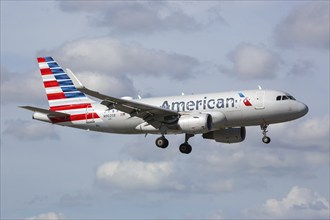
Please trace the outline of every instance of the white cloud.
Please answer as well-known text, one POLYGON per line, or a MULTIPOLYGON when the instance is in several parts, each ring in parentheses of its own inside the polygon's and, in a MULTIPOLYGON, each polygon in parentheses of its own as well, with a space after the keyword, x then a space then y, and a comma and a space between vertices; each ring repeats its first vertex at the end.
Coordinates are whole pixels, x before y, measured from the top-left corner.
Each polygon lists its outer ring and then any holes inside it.
MULTIPOLYGON (((213 182, 219 181, 231 183, 231 187, 226 188, 230 191, 234 191, 239 188, 247 188, 265 187, 264 178, 295 178, 300 180, 311 179, 315 179, 316 175, 315 170, 328 165, 329 161, 328 147, 321 150, 315 146, 306 148, 300 144, 302 141, 296 141, 296 147, 289 143, 285 144, 278 140, 273 140, 270 145, 265 146, 261 141, 254 143, 248 139, 243 143, 227 145, 210 142, 200 139, 198 144, 193 144, 193 149, 191 161, 192 164, 199 164, 198 168, 194 168, 196 180, 201 177, 198 173, 203 173, 205 180, 200 184, 205 186, 213 182), (203 151, 197 148, 203 146, 203 151)), ((284 136, 274 134, 278 139, 287 138, 284 136)), ((257 133, 261 135, 257 132, 248 132, 248 135, 253 136, 257 133)))
POLYGON ((42 102, 47 103, 46 99, 47 100, 45 91, 43 88, 42 79, 39 73, 37 73, 37 64, 35 73, 22 73, 12 72, 6 69, 5 67, 1 68, 1 78, 2 76, 1 85, 1 104, 15 103, 19 103, 19 105, 24 105, 30 103, 40 103, 42 102))
POLYGON ((203 173, 197 173, 196 170, 192 171, 187 168, 186 171, 179 169, 175 169, 178 165, 177 163, 168 161, 158 162, 148 162, 133 160, 125 160, 123 161, 115 161, 106 163, 98 167, 96 174, 96 182, 101 186, 106 189, 114 191, 119 191, 123 192, 128 190, 133 191, 144 191, 175 192, 206 193, 215 193, 232 191, 234 187, 234 183, 231 179, 217 178, 212 178, 200 181, 207 174, 203 173), (191 176, 193 171, 194 177, 191 176))
POLYGON ((119 190, 144 190, 151 191, 153 190, 173 188, 180 189, 181 186, 176 184, 172 182, 170 178, 174 171, 173 168, 173 164, 169 162, 147 162, 128 160, 130 161, 115 161, 106 163, 97 168, 96 177, 97 182, 101 184, 106 187, 119 190))
MULTIPOLYGON (((221 146, 217 143, 211 144, 215 146, 207 151, 205 154, 195 155, 194 162, 198 164, 202 164, 200 169, 207 173, 210 177, 219 172, 225 175, 229 174, 234 178, 237 174, 241 179, 242 176, 251 175, 255 177, 262 176, 269 176, 267 177, 275 176, 292 175, 292 171, 294 170, 294 175, 301 176, 302 169, 301 168, 301 161, 304 160, 301 156, 287 154, 287 152, 279 151, 278 152, 270 151, 266 148, 252 148, 252 146, 247 144, 248 143, 226 146, 221 146)), ((234 181, 230 183, 236 183, 234 181)), ((234 188, 232 184, 231 188, 234 188)))
POLYGON ((277 25, 274 31, 274 37, 276 44, 284 48, 304 47, 315 48, 320 48, 329 49, 329 6, 329 1, 314 1, 299 6, 295 8, 290 13, 282 22, 277 25))
POLYGON ((132 77, 137 75, 158 77, 161 76, 165 76, 174 79, 183 80, 193 75, 198 67, 201 67, 199 61, 192 57, 175 53, 168 53, 162 50, 148 49, 136 44, 126 44, 116 39, 108 37, 99 37, 101 38, 86 39, 82 39, 67 43, 51 51, 42 51, 38 54, 51 55, 60 62, 60 64, 70 68, 75 72, 85 72, 87 71, 96 72, 121 78, 123 75, 132 77))
POLYGON ((312 145, 316 143, 325 147, 329 147, 329 115, 328 115, 321 117, 311 118, 302 122, 296 129, 288 129, 288 137, 292 139, 294 138, 304 145, 312 145))
POLYGON ((30 217, 26 219, 28 220, 58 220, 65 219, 65 216, 61 213, 50 212, 46 213, 43 213, 36 216, 30 217))
POLYGON ((118 76, 106 75, 95 72, 80 72, 77 76, 82 83, 88 88, 107 94, 117 97, 128 96, 133 96, 133 98, 137 98, 136 95, 137 95, 137 91, 134 86, 132 80, 131 80, 124 75, 122 76, 118 76))
POLYGON ((14 137, 21 141, 28 140, 33 140, 35 141, 45 139, 59 139, 59 135, 55 132, 54 127, 49 124, 45 123, 41 123, 28 121, 26 120, 17 119, 13 120, 7 120, 5 123, 5 127, 3 133, 14 137))
MULTIPOLYGON (((129 150, 121 151, 132 157, 134 161, 117 161, 106 163, 98 168, 95 181, 106 189, 116 191, 134 190, 143 191, 160 191, 181 192, 199 194, 214 194, 226 192, 234 192, 239 188, 252 188, 265 187, 264 178, 290 177, 294 177, 300 179, 310 178, 315 168, 325 164, 327 155, 322 154, 318 152, 295 152, 281 148, 272 149, 261 147, 253 147, 247 142, 244 144, 223 145, 196 138, 192 144, 195 150, 189 157, 188 161, 182 162, 182 156, 175 147, 167 149, 166 152, 161 151, 144 139, 140 142, 134 142, 129 150), (150 172, 150 167, 157 167, 161 165, 168 168, 158 172, 150 172), (137 150, 132 150, 134 145, 137 150), (136 158, 144 161, 136 161, 136 158), (199 148, 203 145, 203 149, 199 148)), ((170 145, 177 143, 172 141, 170 145)))
POLYGON ((220 71, 231 75, 236 77, 248 79, 265 78, 271 78, 275 76, 276 72, 279 68, 281 63, 281 60, 277 54, 262 45, 255 45, 248 43, 241 43, 232 51, 228 53, 227 58, 232 64, 232 68, 224 67, 220 67, 220 71))
POLYGON ((311 118, 306 118, 293 123, 287 123, 275 125, 269 130, 277 136, 282 138, 279 140, 286 146, 296 149, 302 149, 316 151, 328 151, 329 145, 329 114, 324 115, 311 118))
POLYGON ((310 189, 297 186, 294 186, 291 190, 287 195, 287 196, 279 200, 275 199, 268 199, 265 204, 257 208, 248 210, 247 209, 246 213, 249 218, 262 218, 283 219, 287 219, 291 218, 296 219, 328 219, 330 215, 329 202, 326 198, 311 190, 310 189))
MULTIPOLYGON (((142 1, 127 1, 123 2, 115 1, 90 2, 84 1, 60 1, 59 4, 61 10, 68 12, 81 12, 86 13, 90 25, 94 27, 103 27, 108 28, 111 32, 125 34, 139 33, 148 34, 156 32, 162 32, 171 30, 188 31, 197 31, 215 22, 223 22, 222 18, 218 12, 213 12, 209 10, 204 10, 203 15, 210 15, 205 23, 204 19, 196 20, 196 14, 187 13, 180 4, 175 2, 155 1, 150 1, 146 2, 142 1)), ((208 9, 211 8, 212 4, 208 9)))
POLYGON ((81 1, 77 2, 59 2, 59 5, 62 10, 70 12, 84 12, 90 15, 88 17, 90 25, 109 28, 110 31, 127 34, 130 33, 151 33, 155 31, 162 31, 172 29, 187 30, 199 28, 199 26, 195 20, 177 8, 172 8, 168 2, 136 2, 138 1, 130 2, 90 2, 81 1))

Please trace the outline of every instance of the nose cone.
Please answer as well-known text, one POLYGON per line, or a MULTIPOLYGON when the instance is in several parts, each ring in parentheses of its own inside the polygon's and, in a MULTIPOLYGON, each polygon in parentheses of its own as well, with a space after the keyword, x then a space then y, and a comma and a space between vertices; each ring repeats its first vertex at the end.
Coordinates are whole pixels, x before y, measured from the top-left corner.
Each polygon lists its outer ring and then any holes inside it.
POLYGON ((303 103, 298 102, 296 106, 296 111, 299 116, 300 117, 301 117, 307 114, 309 109, 308 110, 308 106, 303 103))

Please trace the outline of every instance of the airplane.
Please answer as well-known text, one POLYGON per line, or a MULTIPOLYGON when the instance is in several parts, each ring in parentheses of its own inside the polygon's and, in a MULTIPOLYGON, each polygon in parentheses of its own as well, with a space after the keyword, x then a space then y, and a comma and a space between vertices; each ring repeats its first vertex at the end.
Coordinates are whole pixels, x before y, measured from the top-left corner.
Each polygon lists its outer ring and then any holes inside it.
POLYGON ((298 119, 308 113, 308 106, 297 100, 288 93, 274 90, 264 90, 260 88, 256 90, 248 90, 201 94, 173 96, 152 98, 136 99, 129 97, 119 98, 103 94, 85 87, 70 69, 63 70, 52 57, 37 57, 38 62, 49 104, 49 109, 27 106, 18 106, 34 112, 33 119, 58 125, 100 132, 123 134, 160 134, 155 143, 158 148, 165 148, 170 144, 165 135, 171 134, 185 134, 185 141, 178 147, 181 153, 188 154, 193 150, 187 140, 200 133, 204 139, 209 139, 223 143, 236 143, 244 141, 246 136, 246 126, 260 126, 263 135, 262 141, 267 144, 272 140, 267 135, 267 129, 270 124, 280 123, 298 119), (96 102, 91 97, 101 100, 96 102))

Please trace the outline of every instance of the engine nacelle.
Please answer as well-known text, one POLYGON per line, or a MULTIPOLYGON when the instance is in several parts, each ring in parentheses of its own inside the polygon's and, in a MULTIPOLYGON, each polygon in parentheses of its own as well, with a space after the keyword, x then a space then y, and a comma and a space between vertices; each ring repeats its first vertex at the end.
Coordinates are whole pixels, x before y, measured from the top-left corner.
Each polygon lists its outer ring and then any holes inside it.
POLYGON ((244 140, 246 136, 246 131, 245 127, 241 127, 239 128, 229 128, 218 130, 203 134, 203 138, 208 139, 213 139, 217 142, 228 143, 236 143, 244 141, 244 140))
POLYGON ((178 123, 179 126, 184 133, 193 134, 204 133, 209 132, 212 128, 212 118, 210 114, 194 114, 190 115, 182 115, 179 120, 178 123))
POLYGON ((206 113, 211 115, 212 119, 212 129, 215 130, 219 129, 219 128, 223 127, 226 121, 226 116, 221 112, 217 111, 214 111, 210 112, 206 112, 206 113))

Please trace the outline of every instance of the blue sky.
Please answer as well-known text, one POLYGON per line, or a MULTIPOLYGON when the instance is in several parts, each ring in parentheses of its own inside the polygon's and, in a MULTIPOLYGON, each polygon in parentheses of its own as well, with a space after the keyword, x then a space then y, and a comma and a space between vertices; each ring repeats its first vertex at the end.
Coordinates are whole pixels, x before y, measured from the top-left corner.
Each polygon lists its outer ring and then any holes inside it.
POLYGON ((154 218, 224 219, 237 218, 288 219, 292 218, 329 219, 329 1, 163 1, 159 2, 135 1, 1 1, 1 219, 73 219, 154 218), (47 102, 36 60, 36 56, 53 56, 63 67, 72 69, 86 86, 114 96, 146 97, 249 89, 255 89, 260 85, 265 89, 274 89, 286 91, 309 106, 309 113, 301 119, 291 122, 268 126, 272 143, 266 146, 261 141, 262 134, 259 127, 248 127, 246 142, 228 145, 206 140, 197 135, 189 141, 194 148, 190 155, 179 154, 178 147, 183 140, 183 135, 167 136, 171 144, 165 151, 154 146, 156 136, 103 134, 45 124, 31 119, 31 113, 16 107, 20 105, 32 105, 47 108, 47 102))

